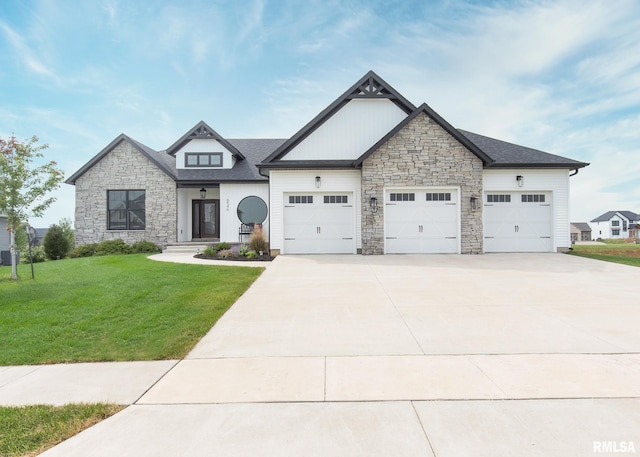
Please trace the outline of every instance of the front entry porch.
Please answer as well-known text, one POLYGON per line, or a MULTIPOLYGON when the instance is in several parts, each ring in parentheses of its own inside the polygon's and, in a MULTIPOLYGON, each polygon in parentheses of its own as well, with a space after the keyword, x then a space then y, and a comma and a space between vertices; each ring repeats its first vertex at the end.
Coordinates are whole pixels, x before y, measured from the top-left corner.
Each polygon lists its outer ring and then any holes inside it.
POLYGON ((192 200, 192 239, 219 239, 220 235, 220 203, 219 199, 214 199, 204 200, 192 200))

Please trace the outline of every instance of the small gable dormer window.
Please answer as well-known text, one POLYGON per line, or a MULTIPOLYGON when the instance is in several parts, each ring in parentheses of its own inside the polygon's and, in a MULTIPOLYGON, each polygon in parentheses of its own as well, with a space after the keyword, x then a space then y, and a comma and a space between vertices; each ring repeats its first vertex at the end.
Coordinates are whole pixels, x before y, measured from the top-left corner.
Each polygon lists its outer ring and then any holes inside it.
POLYGON ((185 167, 223 167, 223 154, 219 152, 213 153, 185 153, 185 167))

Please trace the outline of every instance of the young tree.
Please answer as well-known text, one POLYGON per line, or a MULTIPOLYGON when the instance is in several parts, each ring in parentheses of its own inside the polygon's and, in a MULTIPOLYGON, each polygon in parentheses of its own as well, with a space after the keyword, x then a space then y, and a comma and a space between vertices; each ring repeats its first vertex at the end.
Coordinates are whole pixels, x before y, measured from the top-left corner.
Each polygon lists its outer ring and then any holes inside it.
POLYGON ((62 226, 53 223, 49 228, 42 242, 45 254, 48 259, 53 260, 61 259, 67 257, 71 247, 69 240, 66 235, 62 226))
POLYGON ((58 188, 64 177, 63 171, 58 168, 56 162, 52 161, 46 162, 42 151, 46 149, 47 145, 38 145, 38 139, 35 135, 31 139, 20 142, 13 136, 7 140, 0 138, 0 214, 6 215, 8 219, 8 228, 10 232, 10 244, 12 263, 12 278, 17 280, 17 266, 15 238, 15 234, 20 224, 27 221, 30 216, 40 217, 49 206, 54 202, 56 198, 46 195, 58 188), (43 163, 34 165, 34 161, 43 163))

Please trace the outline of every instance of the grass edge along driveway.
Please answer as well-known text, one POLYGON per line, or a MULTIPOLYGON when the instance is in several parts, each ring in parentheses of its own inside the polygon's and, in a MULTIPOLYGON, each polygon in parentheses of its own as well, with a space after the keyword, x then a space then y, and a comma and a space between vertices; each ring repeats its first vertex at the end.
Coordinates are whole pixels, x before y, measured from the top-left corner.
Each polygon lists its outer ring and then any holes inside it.
POLYGON ((15 365, 78 362, 179 359, 184 357, 190 350, 265 269, 259 268, 179 264, 152 261, 143 254, 68 259, 36 264, 36 279, 31 281, 29 265, 19 265, 20 281, 10 281, 7 268, 0 268, 0 365, 15 365))
POLYGON ((573 250, 569 252, 572 255, 627 265, 640 267, 640 244, 617 244, 583 245, 579 244, 573 245, 573 250))
POLYGON ((40 405, 17 407, 0 407, 0 455, 6 457, 26 457, 35 456, 56 445, 85 429, 103 420, 124 409, 124 405, 94 404, 72 404, 62 406, 40 405))

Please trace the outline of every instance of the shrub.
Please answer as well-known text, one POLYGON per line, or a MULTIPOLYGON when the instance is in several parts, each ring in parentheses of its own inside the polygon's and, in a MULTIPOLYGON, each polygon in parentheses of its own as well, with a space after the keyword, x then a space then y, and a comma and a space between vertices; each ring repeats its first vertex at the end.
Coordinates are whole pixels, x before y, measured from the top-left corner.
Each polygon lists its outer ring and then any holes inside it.
POLYGON ((129 254, 131 251, 131 247, 125 243, 122 239, 114 239, 112 240, 107 240, 103 241, 97 245, 95 254, 93 255, 99 256, 117 254, 129 254))
POLYGON ((215 250, 213 246, 208 246, 203 250, 203 254, 207 256, 214 256, 217 251, 215 250))
POLYGON ((43 244, 44 252, 47 258, 53 260, 65 258, 71 249, 71 247, 62 227, 54 223, 48 230, 43 240, 43 244))
POLYGON ((255 251, 251 250, 246 253, 246 257, 249 259, 257 259, 258 257, 258 253, 255 251))
POLYGON ((156 253, 161 252, 161 248, 153 242, 143 240, 135 243, 130 247, 130 252, 135 254, 136 253, 156 253))
POLYGON ((249 251, 249 249, 247 245, 246 244, 242 244, 238 249, 238 254, 241 256, 246 256, 249 251))
POLYGON ((227 249, 228 250, 222 250, 218 252, 218 257, 221 259, 228 259, 233 257, 233 253, 231 250, 227 249))
MULTIPOLYGON (((46 258, 43 246, 39 246, 32 248, 32 259, 33 263, 38 263, 45 262, 46 258)), ((21 252, 21 259, 22 263, 30 264, 28 248, 27 251, 21 252)))
POLYGON ((86 257, 90 257, 94 255, 96 251, 97 245, 95 244, 86 244, 75 247, 70 253, 68 257, 75 258, 86 257))
POLYGON ((223 250, 227 250, 231 248, 231 246, 229 243, 225 242, 219 242, 221 243, 217 243, 214 247, 215 252, 219 252, 223 250))
POLYGON ((266 252, 268 249, 268 244, 265 238, 260 225, 255 225, 254 230, 250 237, 249 242, 249 248, 254 251, 259 252, 266 252))

